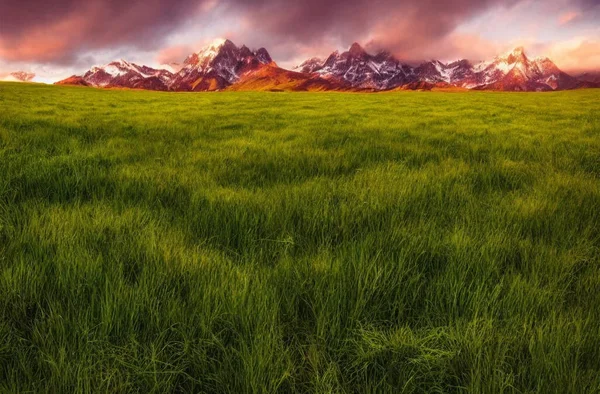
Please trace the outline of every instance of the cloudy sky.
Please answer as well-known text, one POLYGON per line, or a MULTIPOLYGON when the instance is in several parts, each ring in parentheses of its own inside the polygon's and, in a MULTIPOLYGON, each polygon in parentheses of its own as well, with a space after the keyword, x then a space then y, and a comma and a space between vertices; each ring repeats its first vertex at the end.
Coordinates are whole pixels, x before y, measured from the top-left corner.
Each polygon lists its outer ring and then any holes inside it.
POLYGON ((348 48, 355 40, 371 51, 386 49, 405 61, 417 62, 434 58, 447 61, 465 58, 475 61, 489 58, 518 46, 524 46, 528 54, 549 56, 564 70, 574 72, 600 69, 600 0, 301 0, 55 0, 0 0, 0 74, 19 70, 35 72, 41 80, 53 81, 120 58, 153 66, 173 62, 180 62, 189 54, 218 37, 229 38, 239 45, 244 44, 255 48, 266 47, 279 65, 290 68, 309 57, 326 56, 334 50, 348 48))

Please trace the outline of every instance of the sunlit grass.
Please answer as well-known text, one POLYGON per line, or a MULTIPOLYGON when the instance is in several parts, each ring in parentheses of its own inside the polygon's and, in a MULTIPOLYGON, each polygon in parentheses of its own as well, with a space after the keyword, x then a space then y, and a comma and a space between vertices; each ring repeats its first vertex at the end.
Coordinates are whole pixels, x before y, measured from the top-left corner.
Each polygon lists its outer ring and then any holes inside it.
POLYGON ((600 90, 540 94, 407 92, 374 94, 306 93, 230 93, 188 94, 117 91, 2 83, 0 87, 0 392, 367 392, 580 393, 600 391, 600 90))

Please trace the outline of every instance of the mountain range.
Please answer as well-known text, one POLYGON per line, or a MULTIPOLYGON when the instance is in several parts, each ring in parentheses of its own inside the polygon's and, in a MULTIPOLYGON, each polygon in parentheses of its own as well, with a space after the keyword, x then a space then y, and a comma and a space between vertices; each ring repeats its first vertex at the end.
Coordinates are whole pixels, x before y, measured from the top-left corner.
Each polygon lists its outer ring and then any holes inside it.
POLYGON ((579 80, 587 82, 595 83, 600 85, 600 71, 595 71, 597 72, 588 72, 580 74, 577 77, 579 80))
POLYGON ((334 52, 326 59, 310 58, 292 70, 283 69, 275 63, 264 47, 254 51, 245 46, 237 47, 231 40, 217 40, 185 59, 182 65, 157 69, 120 60, 100 67, 94 67, 81 76, 73 76, 56 83, 63 85, 79 85, 106 88, 126 88, 165 91, 186 91, 190 92, 232 90, 311 91, 386 91, 400 89, 430 90, 436 88, 514 91, 544 91, 563 90, 590 87, 600 87, 596 74, 584 74, 579 79, 562 71, 548 58, 529 59, 522 47, 491 60, 474 64, 465 59, 449 63, 433 60, 414 66, 402 62, 385 50, 371 55, 356 42, 345 52, 334 52))

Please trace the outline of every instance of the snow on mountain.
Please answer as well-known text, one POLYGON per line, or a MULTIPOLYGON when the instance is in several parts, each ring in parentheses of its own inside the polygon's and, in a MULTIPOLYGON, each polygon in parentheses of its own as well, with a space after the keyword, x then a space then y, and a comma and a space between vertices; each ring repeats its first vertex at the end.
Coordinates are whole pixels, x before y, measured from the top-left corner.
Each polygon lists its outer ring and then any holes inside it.
POLYGON ((492 61, 486 61, 473 65, 466 60, 459 60, 448 64, 435 60, 422 64, 416 68, 416 72, 418 79, 428 82, 443 82, 461 87, 474 88, 483 86, 497 82, 507 75, 511 70, 515 69, 527 78, 531 78, 540 73, 536 65, 530 65, 525 55, 523 48, 516 48, 515 50, 497 57, 492 61))
POLYGON ((307 60, 303 62, 299 65, 294 68, 294 71, 305 73, 312 73, 321 68, 322 68, 324 62, 321 58, 315 57, 307 60))
POLYGON ((275 65, 266 49, 262 48, 252 52, 247 46, 237 47, 231 40, 217 40, 198 52, 191 55, 184 61, 184 65, 178 73, 176 73, 170 86, 171 90, 189 91, 221 90, 236 82, 246 73, 257 70, 266 65, 275 65))
POLYGON ((429 61, 415 67, 403 63, 388 52, 382 51, 375 55, 368 54, 359 44, 354 43, 348 51, 341 53, 337 51, 333 52, 328 59, 323 62, 318 59, 309 59, 296 68, 301 71, 315 73, 322 77, 335 79, 345 82, 353 88, 379 90, 389 90, 405 85, 426 82, 432 84, 451 84, 470 75, 472 67, 468 61, 462 60, 446 64, 436 60, 429 61))
POLYGON ((173 77, 173 74, 167 70, 151 68, 147 66, 141 66, 121 59, 102 66, 97 66, 93 67, 82 76, 73 76, 57 83, 60 84, 69 84, 108 88, 128 88, 167 91, 173 77))
POLYGON ((82 76, 88 85, 96 87, 116 87, 137 88, 155 90, 167 90, 173 76, 169 71, 161 69, 155 69, 145 66, 141 66, 121 59, 121 60, 110 63, 104 66, 94 67, 82 76))
POLYGON ((381 90, 390 89, 408 81, 412 71, 410 67, 401 63, 389 53, 384 51, 374 55, 368 54, 358 43, 354 43, 348 50, 342 53, 335 51, 324 62, 317 58, 309 59, 297 68, 303 72, 314 73, 324 78, 334 79, 345 83, 354 88, 360 89, 381 90))
POLYGON ((458 60, 447 64, 437 60, 431 60, 431 61, 423 63, 413 69, 411 74, 412 80, 411 82, 425 82, 433 84, 438 84, 457 85, 462 80, 469 77, 473 74, 473 67, 468 60, 458 60))
POLYGON ((479 89, 504 90, 529 91, 534 90, 539 91, 573 89, 581 86, 576 79, 561 71, 550 59, 541 57, 529 60, 523 47, 519 47, 508 53, 497 57, 493 61, 480 63, 473 68, 475 72, 470 78, 466 78, 458 83, 463 87, 479 89))
POLYGON ((184 65, 180 63, 174 62, 166 64, 160 64, 159 69, 165 70, 171 72, 169 73, 175 74, 179 72, 183 67, 184 65))

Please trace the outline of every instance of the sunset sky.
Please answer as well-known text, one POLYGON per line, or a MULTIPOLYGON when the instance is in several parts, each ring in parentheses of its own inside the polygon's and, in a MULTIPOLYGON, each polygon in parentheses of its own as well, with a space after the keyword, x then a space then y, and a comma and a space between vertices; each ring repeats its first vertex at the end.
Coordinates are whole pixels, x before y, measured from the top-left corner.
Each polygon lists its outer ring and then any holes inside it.
POLYGON ((475 61, 489 58, 517 46, 524 46, 530 56, 547 55, 566 71, 575 72, 600 69, 600 0, 407 0, 307 0, 294 2, 287 0, 86 0, 0 0, 0 74, 19 70, 36 72, 41 80, 54 81, 120 58, 151 66, 180 61, 216 37, 225 37, 250 47, 266 47, 281 66, 290 68, 309 57, 326 56, 336 49, 345 49, 356 40, 372 52, 386 48, 402 60, 413 62, 434 58, 446 61, 465 58, 475 61))

